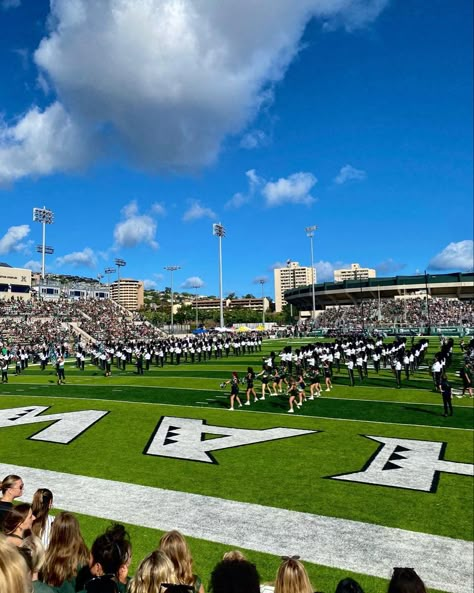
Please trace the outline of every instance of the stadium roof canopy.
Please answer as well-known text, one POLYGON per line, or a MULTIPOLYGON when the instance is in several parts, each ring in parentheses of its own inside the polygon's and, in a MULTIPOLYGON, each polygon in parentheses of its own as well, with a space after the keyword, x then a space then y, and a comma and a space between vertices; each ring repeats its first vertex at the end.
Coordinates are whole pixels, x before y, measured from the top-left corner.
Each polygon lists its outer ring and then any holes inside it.
MULTIPOLYGON (((474 272, 467 273, 431 274, 350 280, 337 282, 315 284, 315 299, 316 309, 323 309, 327 306, 334 305, 348 305, 355 304, 367 299, 390 298, 420 294, 424 296, 454 298, 465 300, 474 300, 474 272)), ((312 286, 308 285, 286 291, 284 297, 288 304, 293 305, 298 309, 307 311, 312 309, 312 286)))

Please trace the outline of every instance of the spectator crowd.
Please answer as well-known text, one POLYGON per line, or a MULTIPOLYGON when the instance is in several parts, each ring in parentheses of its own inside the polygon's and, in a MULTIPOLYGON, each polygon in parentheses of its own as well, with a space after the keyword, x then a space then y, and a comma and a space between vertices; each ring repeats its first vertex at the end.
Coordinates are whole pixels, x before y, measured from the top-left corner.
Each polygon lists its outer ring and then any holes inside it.
MULTIPOLYGON (((65 510, 52 517, 50 513, 54 494, 47 488, 37 489, 31 504, 24 502, 15 505, 15 499, 22 497, 24 484, 20 476, 12 474, 5 477, 0 485, 2 496, 0 503, 0 592, 10 593, 205 593, 205 589, 213 593, 312 593, 318 590, 310 580, 306 569, 299 556, 283 556, 272 584, 261 583, 257 567, 240 550, 229 550, 217 563, 206 580, 194 572, 192 553, 186 539, 179 531, 173 530, 164 533, 155 547, 139 563, 134 575, 129 574, 132 556, 132 542, 123 524, 113 524, 95 538, 90 549, 85 543, 77 516, 65 510)), ((427 593, 424 584, 413 568, 394 568, 387 593, 427 593)), ((359 583, 351 578, 345 578, 335 585, 335 593, 364 593, 359 583)))

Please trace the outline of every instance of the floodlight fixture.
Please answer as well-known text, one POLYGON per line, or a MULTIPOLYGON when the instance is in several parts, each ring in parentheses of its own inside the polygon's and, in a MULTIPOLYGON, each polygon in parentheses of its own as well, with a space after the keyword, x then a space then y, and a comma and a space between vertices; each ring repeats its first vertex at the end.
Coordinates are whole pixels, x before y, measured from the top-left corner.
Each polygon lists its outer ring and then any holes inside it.
POLYGON ((220 327, 224 328, 223 298, 222 257, 222 238, 226 236, 226 231, 224 226, 220 223, 213 223, 213 235, 218 237, 219 241, 219 289, 220 311, 220 327))
POLYGON ((312 295, 312 314, 311 316, 312 322, 314 325, 316 316, 315 305, 315 272, 314 268, 313 247, 313 242, 314 232, 319 228, 315 225, 305 227, 305 231, 307 236, 310 240, 311 260, 311 273, 312 295))
POLYGON ((120 268, 126 266, 126 261, 120 258, 116 258, 114 261, 115 265, 117 268, 118 288, 117 299, 117 303, 120 304, 120 275, 120 268))
POLYGON ((54 252, 54 248, 50 246, 37 245, 36 250, 39 253, 43 253, 43 247, 44 249, 45 254, 53 254, 54 252))
POLYGON ((257 282, 261 285, 262 293, 262 324, 265 330, 265 312, 264 291, 264 286, 267 282, 268 281, 266 277, 261 277, 257 279, 257 282))
POLYGON ((33 221, 41 223, 43 227, 42 230, 42 271, 41 273, 43 282, 45 278, 45 253, 46 232, 45 230, 46 224, 52 224, 54 221, 54 213, 48 209, 44 206, 43 208, 33 208, 33 221))
POLYGON ((171 324, 170 322, 171 328, 171 332, 174 336, 174 303, 173 280, 173 273, 178 270, 182 268, 181 267, 177 265, 171 265, 169 266, 165 266, 164 269, 170 272, 171 282, 170 291, 171 289, 171 324))

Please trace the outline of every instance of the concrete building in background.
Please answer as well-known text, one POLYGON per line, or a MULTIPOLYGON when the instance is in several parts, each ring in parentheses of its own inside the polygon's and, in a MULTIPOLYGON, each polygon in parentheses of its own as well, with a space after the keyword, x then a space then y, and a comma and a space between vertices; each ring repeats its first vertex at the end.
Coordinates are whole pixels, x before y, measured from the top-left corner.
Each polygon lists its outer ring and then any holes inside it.
POLYGON ((144 305, 144 286, 143 282, 134 279, 120 278, 120 284, 117 280, 110 285, 110 298, 125 308, 130 311, 137 311, 144 305))
POLYGON ((375 269, 365 268, 361 268, 358 263, 352 263, 350 269, 342 269, 334 270, 334 282, 340 282, 346 280, 359 280, 372 278, 376 278, 376 273, 375 269))
POLYGON ((274 269, 275 303, 275 312, 281 312, 283 307, 286 303, 284 296, 285 291, 302 286, 306 286, 317 282, 316 271, 309 267, 301 267, 298 262, 290 261, 290 259, 285 267, 274 269))
POLYGON ((0 265, 0 299, 5 300, 17 299, 24 300, 30 300, 31 296, 31 270, 27 269, 11 267, 9 264, 1 262, 0 265))

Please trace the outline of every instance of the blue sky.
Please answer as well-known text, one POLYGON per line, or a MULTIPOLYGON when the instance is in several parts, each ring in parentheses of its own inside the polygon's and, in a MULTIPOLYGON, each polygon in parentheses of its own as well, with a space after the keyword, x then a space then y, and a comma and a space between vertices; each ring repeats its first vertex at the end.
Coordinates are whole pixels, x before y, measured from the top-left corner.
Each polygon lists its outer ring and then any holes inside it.
POLYGON ((306 0, 214 1, 198 3, 187 0, 54 0, 0 0, 0 199, 4 202, 0 222, 0 261, 38 271, 41 257, 34 250, 41 241, 41 225, 32 222, 32 208, 45 206, 55 212, 55 222, 46 229, 46 241, 56 252, 46 258, 46 271, 95 277, 120 257, 128 263, 120 275, 146 281, 146 287, 161 289, 171 284, 164 266, 179 265, 173 284, 178 291, 198 282, 202 294, 218 294, 218 241, 212 234, 212 223, 221 221, 227 230, 223 246, 223 292, 262 294, 256 279, 268 277, 265 293, 273 297, 273 268, 291 259, 310 266, 310 243, 303 229, 317 224, 313 251, 319 281, 331 280, 333 269, 355 262, 377 269, 378 276, 473 269, 472 6, 471 0, 306 0))

